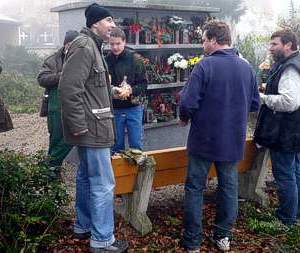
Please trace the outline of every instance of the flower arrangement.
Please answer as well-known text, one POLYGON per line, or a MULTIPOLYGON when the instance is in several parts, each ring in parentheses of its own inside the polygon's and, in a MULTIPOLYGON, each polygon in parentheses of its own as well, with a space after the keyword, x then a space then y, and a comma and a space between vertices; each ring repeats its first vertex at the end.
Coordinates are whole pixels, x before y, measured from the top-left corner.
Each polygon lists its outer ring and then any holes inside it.
POLYGON ((188 66, 188 62, 181 54, 177 53, 176 53, 172 55, 168 58, 167 63, 168 61, 168 65, 172 65, 174 68, 181 69, 186 69, 188 66))
POLYGON ((202 60, 202 59, 201 55, 199 58, 199 56, 195 56, 195 57, 189 59, 188 62, 188 66, 191 67, 192 67, 201 60, 202 60))
POLYGON ((184 19, 178 16, 172 16, 168 18, 167 24, 171 29, 176 30, 180 29, 183 25, 185 21, 184 20, 184 19))
POLYGON ((134 33, 137 33, 141 31, 142 27, 142 25, 138 23, 132 23, 134 24, 130 24, 129 27, 130 31, 134 33))

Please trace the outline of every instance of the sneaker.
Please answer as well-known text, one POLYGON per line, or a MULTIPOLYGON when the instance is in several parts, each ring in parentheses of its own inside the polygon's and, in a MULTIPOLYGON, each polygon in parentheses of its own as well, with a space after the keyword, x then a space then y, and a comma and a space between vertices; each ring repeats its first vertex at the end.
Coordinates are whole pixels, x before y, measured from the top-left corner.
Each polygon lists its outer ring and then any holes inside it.
POLYGON ((214 243, 218 248, 219 250, 224 251, 229 251, 230 249, 230 241, 229 237, 223 237, 225 238, 213 239, 214 243))
POLYGON ((111 245, 105 248, 97 248, 91 247, 90 250, 91 253, 108 253, 112 252, 119 253, 125 252, 128 248, 128 242, 124 240, 115 240, 115 242, 111 245))
POLYGON ((75 231, 73 236, 75 239, 84 240, 89 239, 91 235, 91 234, 90 232, 80 233, 75 233, 75 231))

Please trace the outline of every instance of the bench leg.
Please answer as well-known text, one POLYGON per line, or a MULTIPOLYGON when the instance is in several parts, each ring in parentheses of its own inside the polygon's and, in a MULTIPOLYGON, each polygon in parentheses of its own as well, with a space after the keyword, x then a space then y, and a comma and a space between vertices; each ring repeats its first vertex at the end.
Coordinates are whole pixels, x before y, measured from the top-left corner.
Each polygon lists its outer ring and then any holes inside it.
POLYGON ((269 200, 268 195, 264 192, 265 186, 265 180, 268 173, 268 162, 270 157, 268 149, 262 149, 257 152, 256 157, 250 170, 239 174, 239 196, 243 198, 255 201, 259 203, 263 206, 269 206, 269 200))
POLYGON ((152 224, 149 218, 146 213, 148 206, 154 176, 155 168, 155 162, 153 157, 148 157, 143 165, 139 167, 138 175, 137 175, 135 187, 133 193, 126 194, 122 195, 122 202, 123 202, 121 206, 116 206, 115 211, 118 213, 138 231, 142 236, 152 231, 152 224))

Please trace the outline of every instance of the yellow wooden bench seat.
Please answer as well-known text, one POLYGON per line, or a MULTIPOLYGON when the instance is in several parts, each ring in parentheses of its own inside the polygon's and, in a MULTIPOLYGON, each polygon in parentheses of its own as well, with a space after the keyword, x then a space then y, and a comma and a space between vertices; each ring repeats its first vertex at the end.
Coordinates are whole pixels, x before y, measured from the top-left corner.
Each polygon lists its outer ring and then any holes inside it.
MULTIPOLYGON (((153 187, 159 187, 184 183, 185 178, 188 159, 186 149, 185 147, 180 147, 178 148, 173 148, 161 150, 149 151, 145 153, 149 156, 153 156, 156 162, 155 173, 153 181, 153 187)), ((136 165, 131 165, 124 159, 119 156, 115 156, 117 157, 113 157, 112 163, 114 170, 116 181, 116 185, 115 194, 121 194, 128 193, 132 192, 135 182, 135 178, 138 172, 138 169, 136 165)), ((244 160, 240 161, 239 166, 239 172, 242 173, 250 169, 256 154, 256 147, 249 139, 246 143, 245 154, 244 160)), ((216 170, 213 164, 208 177, 216 177, 216 170)))

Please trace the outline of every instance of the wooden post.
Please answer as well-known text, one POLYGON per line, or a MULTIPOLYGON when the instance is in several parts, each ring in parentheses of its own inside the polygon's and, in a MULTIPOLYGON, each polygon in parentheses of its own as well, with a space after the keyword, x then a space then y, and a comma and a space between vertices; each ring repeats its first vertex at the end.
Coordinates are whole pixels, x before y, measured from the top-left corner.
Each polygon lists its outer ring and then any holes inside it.
POLYGON ((148 206, 154 176, 155 170, 155 162, 154 158, 150 156, 151 157, 147 157, 145 163, 139 167, 138 173, 134 189, 132 193, 122 195, 122 204, 115 207, 115 211, 119 214, 128 222, 138 231, 140 232, 142 236, 152 231, 152 224, 149 218, 146 213, 148 206))
POLYGON ((268 165, 270 156, 269 154, 269 150, 263 148, 259 150, 258 149, 255 160, 253 162, 251 169, 243 173, 239 173, 239 196, 243 198, 255 201, 259 203, 263 206, 269 206, 269 199, 267 195, 264 190, 265 186, 265 179, 268 173, 268 169, 269 169, 268 165))

